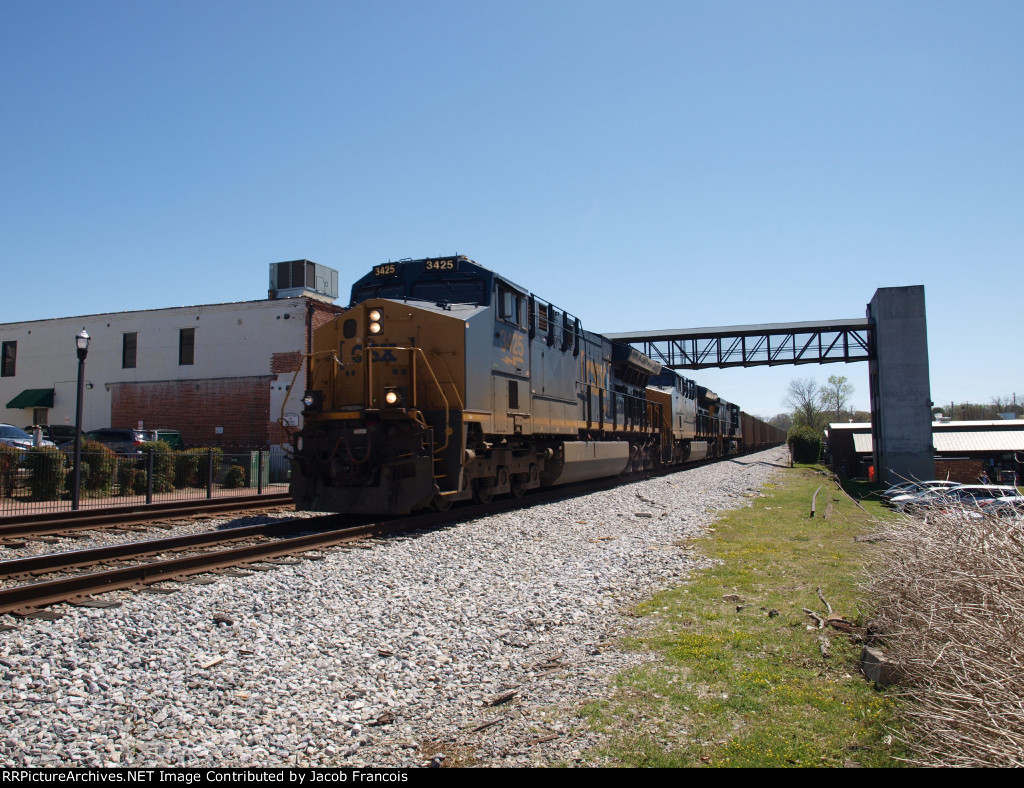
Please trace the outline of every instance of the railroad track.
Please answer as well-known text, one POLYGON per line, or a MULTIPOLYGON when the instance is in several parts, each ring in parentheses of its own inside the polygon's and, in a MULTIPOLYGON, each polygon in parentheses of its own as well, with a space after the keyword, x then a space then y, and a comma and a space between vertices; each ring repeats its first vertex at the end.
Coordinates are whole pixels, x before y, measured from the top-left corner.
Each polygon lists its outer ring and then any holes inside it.
POLYGON ((536 491, 521 499, 503 498, 484 504, 465 505, 447 512, 433 512, 377 522, 356 522, 343 514, 311 518, 294 518, 278 522, 15 559, 0 563, 0 612, 22 617, 38 615, 42 607, 64 602, 85 606, 110 606, 95 596, 111 591, 146 587, 158 582, 181 581, 195 575, 250 569, 261 563, 288 558, 358 540, 449 526, 459 522, 611 488, 637 479, 612 478, 536 491), (24 579, 62 572, 74 574, 51 580, 11 585, 24 579), (78 570, 116 561, 129 564, 86 572, 78 570), (159 558, 163 553, 188 551, 202 551, 170 558, 159 558))
POLYGON ((0 518, 0 541, 37 536, 52 536, 84 530, 95 530, 151 524, 163 518, 178 518, 196 515, 243 511, 294 505, 289 495, 276 493, 253 496, 240 496, 201 501, 179 501, 159 503, 134 507, 119 507, 13 516, 0 518))

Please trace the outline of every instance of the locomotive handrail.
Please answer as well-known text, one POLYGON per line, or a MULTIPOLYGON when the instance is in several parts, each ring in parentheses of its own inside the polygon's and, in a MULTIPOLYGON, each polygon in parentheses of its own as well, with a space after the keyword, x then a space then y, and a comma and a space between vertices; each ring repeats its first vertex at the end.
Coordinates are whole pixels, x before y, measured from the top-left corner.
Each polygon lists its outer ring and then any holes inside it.
MULTIPOLYGON (((310 379, 314 378, 314 370, 312 363, 314 357, 320 355, 329 355, 334 357, 336 361, 340 364, 340 359, 337 358, 337 351, 336 350, 318 351, 303 354, 302 359, 306 364, 310 379)), ((286 428, 285 419, 285 409, 288 403, 288 396, 285 396, 282 401, 281 412, 278 423, 282 428, 286 428)), ((294 385, 298 376, 302 372, 303 366, 301 362, 294 372, 292 380, 287 389, 288 393, 294 390, 294 385)), ((331 369, 331 389, 333 393, 334 383, 333 366, 331 369)))
MULTIPOLYGON (((440 447, 434 446, 433 454, 441 453, 448 448, 450 432, 450 404, 436 375, 423 349, 417 346, 410 347, 388 346, 390 350, 401 351, 408 351, 413 354, 417 352, 423 357, 423 361, 444 403, 445 420, 444 429, 444 443, 440 447)), ((363 358, 366 362, 368 367, 366 376, 368 392, 367 401, 372 390, 372 368, 373 362, 372 353, 364 353, 363 358)), ((413 408, 419 408, 416 399, 416 386, 412 385, 413 408)), ((413 381, 415 381, 415 355, 412 355, 413 381)))
MULTIPOLYGON (((449 446, 450 420, 450 404, 438 379, 423 349, 419 347, 405 347, 393 346, 392 350, 417 352, 423 357, 423 361, 444 403, 445 419, 444 441, 443 445, 434 449, 434 454, 444 451, 449 446)), ((311 377, 314 375, 313 361, 316 356, 330 356, 338 366, 345 366, 338 356, 337 351, 332 349, 303 354, 303 359, 307 361, 311 377)), ((366 362, 368 367, 367 382, 369 388, 372 384, 372 366, 373 362, 372 353, 362 353, 362 360, 366 362)), ((330 387, 334 391, 335 368, 332 364, 330 371, 330 387)), ((294 388, 294 383, 302 369, 301 364, 294 374, 290 388, 294 388)), ((418 406, 415 400, 416 392, 414 384, 412 388, 413 399, 413 407, 418 406)), ((282 422, 287 400, 282 405, 282 422)), ((461 398, 456 390, 456 397, 462 407, 461 398)))
POLYGON ((595 427, 590 399, 595 391, 599 396, 596 428, 602 430, 610 429, 605 425, 604 414, 604 405, 606 397, 611 409, 610 415, 611 419, 610 428, 611 432, 634 432, 655 431, 655 427, 647 413, 647 407, 650 403, 646 398, 587 383, 587 405, 586 412, 587 430, 595 427), (621 400, 622 411, 618 408, 621 400))
MULTIPOLYGON (((432 353, 442 365, 448 375, 449 380, 454 381, 454 378, 445 360, 440 355, 435 349, 432 353)), ((452 386, 455 397, 460 410, 465 410, 465 406, 459 393, 458 388, 453 381, 452 386)))

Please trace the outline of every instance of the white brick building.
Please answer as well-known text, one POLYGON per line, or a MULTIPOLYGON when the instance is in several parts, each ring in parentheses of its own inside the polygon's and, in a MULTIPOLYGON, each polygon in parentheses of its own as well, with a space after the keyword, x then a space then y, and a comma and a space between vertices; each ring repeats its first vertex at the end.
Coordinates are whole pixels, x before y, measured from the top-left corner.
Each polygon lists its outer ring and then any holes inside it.
MULTIPOLYGON (((314 265, 306 260, 271 265, 271 299, 264 300, 89 315, 0 324, 0 420, 20 427, 35 423, 74 424, 78 365, 74 337, 83 327, 91 337, 85 371, 82 429, 133 427, 179 429, 187 444, 256 447, 278 445, 281 441, 278 419, 298 422, 305 379, 300 362, 310 346, 311 331, 341 311, 330 296, 305 287, 279 287, 275 266, 288 266, 298 271, 314 265)), ((330 270, 316 265, 316 274, 330 270)))

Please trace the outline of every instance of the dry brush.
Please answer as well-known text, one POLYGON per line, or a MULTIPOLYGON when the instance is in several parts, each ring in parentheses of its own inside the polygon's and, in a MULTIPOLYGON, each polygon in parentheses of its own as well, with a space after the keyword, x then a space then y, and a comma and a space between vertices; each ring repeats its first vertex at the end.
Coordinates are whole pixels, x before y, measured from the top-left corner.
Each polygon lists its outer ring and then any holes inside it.
POLYGON ((919 764, 970 766, 1024 766, 1024 521, 961 511, 904 518, 887 526, 882 538, 882 553, 870 581, 870 591, 879 606, 873 625, 887 654, 901 669, 909 738, 919 764))

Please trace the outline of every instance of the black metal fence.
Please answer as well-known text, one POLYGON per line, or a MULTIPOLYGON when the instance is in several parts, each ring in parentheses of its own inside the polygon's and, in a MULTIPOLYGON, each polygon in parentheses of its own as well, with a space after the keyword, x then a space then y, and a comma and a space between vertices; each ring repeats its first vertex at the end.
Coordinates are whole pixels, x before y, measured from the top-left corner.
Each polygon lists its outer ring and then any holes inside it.
MULTIPOLYGON (((130 454, 119 454, 93 444, 82 450, 79 480, 79 508, 135 505, 164 501, 203 499, 269 492, 286 492, 290 473, 287 459, 280 450, 206 448, 172 451, 164 444, 144 444, 144 450, 130 454)), ((51 448, 13 449, 0 446, 0 516, 72 509, 73 455, 70 450, 51 448)))

